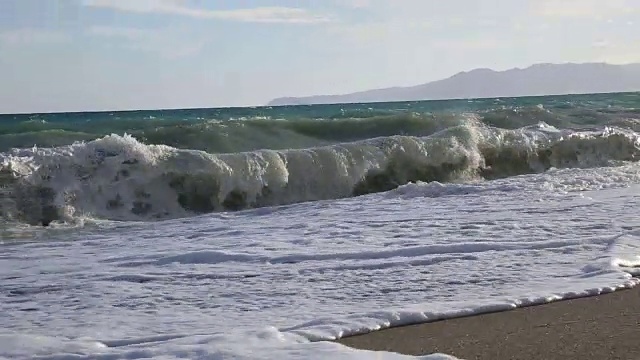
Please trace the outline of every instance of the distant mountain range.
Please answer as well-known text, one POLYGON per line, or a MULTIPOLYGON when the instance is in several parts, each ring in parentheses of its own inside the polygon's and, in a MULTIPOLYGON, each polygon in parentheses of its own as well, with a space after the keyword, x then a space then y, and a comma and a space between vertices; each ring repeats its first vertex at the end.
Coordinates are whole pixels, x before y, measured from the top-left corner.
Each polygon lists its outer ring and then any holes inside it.
POLYGON ((269 106, 344 103, 431 100, 465 98, 482 98, 595 93, 623 92, 640 91, 640 64, 614 65, 603 63, 586 63, 580 64, 569 63, 565 64, 536 64, 524 69, 517 68, 504 71, 496 71, 489 69, 477 69, 467 72, 462 72, 445 79, 409 87, 395 87, 371 90, 340 95, 322 95, 318 96, 277 98, 269 102, 269 106))

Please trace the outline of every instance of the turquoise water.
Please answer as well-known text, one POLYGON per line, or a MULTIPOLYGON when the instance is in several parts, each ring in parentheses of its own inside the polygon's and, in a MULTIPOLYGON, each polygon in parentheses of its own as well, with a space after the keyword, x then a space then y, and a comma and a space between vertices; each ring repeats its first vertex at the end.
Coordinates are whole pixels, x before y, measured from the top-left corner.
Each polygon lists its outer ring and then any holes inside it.
POLYGON ((640 202, 640 94, 595 95, 376 104, 58 114, 4 115, 0 120, 0 329, 0 359, 136 359, 140 358, 335 359, 403 358, 389 353, 358 352, 323 340, 396 326, 596 294, 639 284, 630 274, 638 274, 638 210, 640 202))
POLYGON ((607 94, 489 99, 277 107, 8 115, 0 115, 0 221, 35 225, 77 221, 85 218, 128 221, 152 221, 207 213, 350 197, 390 190, 411 182, 475 182, 548 171, 553 168, 593 168, 637 161, 640 154, 640 93, 607 94))
POLYGON ((640 93, 615 94, 576 95, 537 97, 461 100, 381 103, 270 107, 164 110, 7 115, 0 115, 0 152, 13 148, 65 146, 77 141, 88 141, 110 134, 130 134, 145 144, 165 144, 176 148, 203 150, 212 153, 225 153, 266 149, 304 148, 392 135, 426 136, 442 129, 462 123, 472 114, 487 125, 508 129, 514 129, 543 122, 556 127, 578 129, 602 125, 629 126, 625 121, 640 117, 640 93))

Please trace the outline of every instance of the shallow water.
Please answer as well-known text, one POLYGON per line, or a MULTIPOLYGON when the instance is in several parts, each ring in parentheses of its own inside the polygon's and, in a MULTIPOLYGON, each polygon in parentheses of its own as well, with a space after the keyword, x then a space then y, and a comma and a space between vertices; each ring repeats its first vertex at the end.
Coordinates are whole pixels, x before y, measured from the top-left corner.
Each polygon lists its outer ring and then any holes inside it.
MULTIPOLYGON (((307 343, 307 339, 329 339, 376 328, 514 306, 635 284, 618 264, 636 265, 638 257, 637 207, 639 186, 628 186, 639 178, 638 166, 631 165, 612 169, 566 170, 505 180, 464 185, 424 184, 408 185, 394 191, 362 197, 211 215, 151 223, 104 223, 74 230, 54 230, 43 241, 4 243, 1 261, 2 271, 2 328, 23 340, 25 358, 40 352, 42 340, 53 345, 44 349, 47 355, 64 354, 80 347, 84 358, 99 358, 107 353, 116 358, 137 358, 147 356, 177 356, 184 353, 237 358, 309 358, 319 348, 336 356, 365 356, 331 344, 307 343), (224 347, 227 357, 218 354, 224 347)), ((3 347, 4 355, 13 358, 20 350, 3 347)))

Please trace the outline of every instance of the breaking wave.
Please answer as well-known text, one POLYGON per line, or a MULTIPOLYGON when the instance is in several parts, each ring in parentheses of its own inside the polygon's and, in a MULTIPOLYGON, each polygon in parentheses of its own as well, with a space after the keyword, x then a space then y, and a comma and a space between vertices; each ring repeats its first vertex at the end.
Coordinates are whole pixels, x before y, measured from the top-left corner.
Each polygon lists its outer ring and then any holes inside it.
POLYGON ((591 131, 560 130, 544 122, 515 129, 507 129, 490 126, 475 118, 469 118, 460 124, 446 127, 425 136, 382 136, 368 139, 300 149, 278 150, 261 150, 216 154, 198 150, 178 148, 166 145, 147 145, 131 135, 108 135, 95 140, 56 147, 41 147, 14 149, 0 156, 0 219, 36 225, 48 225, 54 222, 66 222, 78 217, 144 221, 189 216, 197 214, 356 196, 390 190, 407 183, 420 181, 459 182, 477 179, 491 179, 545 171, 551 168, 586 167, 605 166, 637 160, 640 153, 639 135, 632 130, 614 127, 591 131))

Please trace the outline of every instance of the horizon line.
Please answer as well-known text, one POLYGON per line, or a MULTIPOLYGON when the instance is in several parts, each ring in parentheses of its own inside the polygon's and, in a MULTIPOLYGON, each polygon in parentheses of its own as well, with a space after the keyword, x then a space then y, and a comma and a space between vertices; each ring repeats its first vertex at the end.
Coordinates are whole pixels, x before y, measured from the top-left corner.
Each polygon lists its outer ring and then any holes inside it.
POLYGON ((420 102, 441 102, 467 100, 483 100, 488 99, 525 98, 548 97, 552 96, 556 97, 586 95, 634 94, 640 93, 640 89, 636 91, 589 92, 566 93, 510 96, 465 97, 456 98, 436 99, 410 100, 376 101, 362 102, 348 102, 309 104, 279 105, 258 105, 236 106, 199 107, 171 108, 149 108, 131 109, 109 110, 83 110, 61 111, 30 112, 4 113, 0 112, 0 117, 17 116, 51 115, 68 114, 94 114, 115 113, 138 112, 184 111, 204 110, 225 109, 264 109, 294 107, 327 106, 367 104, 383 104, 404 103, 409 102, 413 103, 420 102))

